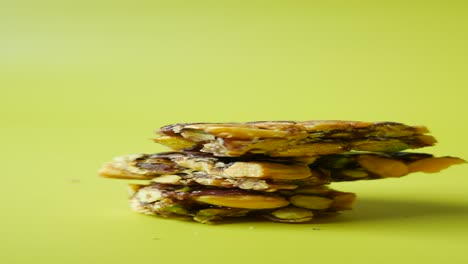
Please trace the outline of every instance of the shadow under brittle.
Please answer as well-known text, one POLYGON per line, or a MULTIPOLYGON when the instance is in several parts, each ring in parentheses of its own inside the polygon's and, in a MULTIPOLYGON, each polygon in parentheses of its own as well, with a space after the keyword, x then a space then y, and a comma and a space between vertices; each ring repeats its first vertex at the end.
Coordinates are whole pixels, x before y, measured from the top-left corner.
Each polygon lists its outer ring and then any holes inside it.
POLYGON ((468 204, 458 204, 451 202, 435 201, 413 200, 393 200, 381 198, 358 198, 353 210, 345 213, 346 217, 340 217, 342 221, 366 221, 387 220, 405 218, 452 217, 455 216, 468 219, 468 204))
MULTIPOLYGON (((316 224, 326 224, 354 222, 370 222, 389 221, 408 218, 413 219, 432 219, 436 217, 456 217, 460 219, 468 219, 468 203, 463 204, 450 202, 426 200, 401 200, 365 197, 361 198, 358 197, 352 210, 335 213, 331 213, 324 215, 319 215, 310 222, 300 223, 286 223, 272 222, 263 217, 244 217, 224 218, 223 221, 213 223, 214 226, 239 225, 247 225, 252 228, 257 224, 266 225, 264 224, 275 225, 289 225, 312 226, 316 224)), ((182 219, 175 219, 181 222, 198 225, 200 224, 190 219, 180 220, 182 219)), ((158 219, 171 221, 176 220, 171 218, 158 217, 158 219)))

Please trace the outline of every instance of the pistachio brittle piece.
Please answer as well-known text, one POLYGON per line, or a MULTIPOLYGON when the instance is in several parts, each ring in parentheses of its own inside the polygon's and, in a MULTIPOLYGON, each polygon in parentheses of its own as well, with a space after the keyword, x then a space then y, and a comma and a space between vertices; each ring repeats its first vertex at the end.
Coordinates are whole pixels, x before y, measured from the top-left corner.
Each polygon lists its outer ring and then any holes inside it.
POLYGON ((323 156, 310 160, 311 164, 307 165, 304 160, 293 158, 275 158, 263 156, 246 157, 238 158, 215 157, 208 154, 177 152, 170 152, 166 153, 129 155, 115 158, 114 161, 105 164, 100 171, 100 176, 130 179, 152 179, 153 182, 180 185, 194 185, 198 184, 210 186, 254 190, 259 190, 271 192, 284 189, 293 189, 299 186, 308 185, 321 185, 337 181, 350 181, 401 177, 416 172, 434 173, 453 165, 465 163, 463 159, 452 157, 435 157, 430 154, 422 153, 401 152, 385 153, 363 152, 343 153, 323 156))
POLYGON ((306 121, 302 122, 286 121, 263 121, 261 122, 233 123, 187 123, 175 124, 162 127, 156 132, 159 136, 155 141, 166 146, 174 148, 174 144, 167 138, 171 138, 175 141, 189 142, 187 148, 180 148, 181 144, 177 144, 176 150, 187 149, 194 149, 220 156, 234 157, 249 154, 261 154, 274 157, 306 157, 346 152, 351 150, 392 152, 407 149, 424 147, 433 145, 437 141, 431 136, 426 135, 429 131, 423 126, 413 126, 392 122, 378 122, 374 123, 354 121, 306 121))
POLYGON ((210 175, 228 178, 241 178, 278 179, 283 180, 302 179, 318 175, 313 175, 306 163, 301 160, 289 159, 274 159, 264 156, 259 156, 240 158, 227 158, 215 157, 207 154, 191 152, 165 152, 154 154, 136 154, 117 157, 112 161, 105 164, 98 173, 102 176, 113 178, 140 179, 150 179, 161 175, 183 173, 203 172, 210 175))
POLYGON ((185 219, 191 218, 196 221, 203 223, 213 223, 231 217, 266 217, 273 221, 295 223, 311 221, 315 213, 319 214, 349 209, 349 202, 342 198, 349 194, 332 190, 327 188, 304 195, 307 199, 295 206, 290 205, 290 201, 297 201, 298 193, 279 192, 274 194, 266 194, 261 192, 247 191, 236 189, 225 189, 201 187, 190 187, 156 184, 131 188, 136 191, 131 198, 131 207, 134 211, 146 214, 185 219), (317 206, 317 201, 321 201, 321 205, 317 206), (326 200, 326 205, 322 202, 326 200))
POLYGON ((228 207, 236 208, 253 209, 266 209, 277 208, 285 206, 289 204, 287 200, 281 197, 277 196, 254 195, 246 194, 248 195, 243 195, 205 195, 195 196, 193 199, 198 202, 214 205, 228 207))
POLYGON ((312 220, 314 216, 313 212, 310 210, 305 209, 292 206, 288 206, 271 212, 271 213, 265 215, 266 218, 272 220, 272 221, 288 223, 300 223, 307 222, 312 220))
POLYGON ((309 165, 312 171, 319 171, 328 177, 332 181, 349 181, 375 179, 401 177, 416 172, 434 173, 454 165, 466 163, 463 159, 452 157, 435 157, 430 154, 422 153, 400 152, 392 153, 346 153, 323 156, 319 158, 309 165))
POLYGON ((460 158, 452 157, 430 157, 423 159, 418 160, 408 163, 408 170, 411 172, 416 172, 435 173, 447 168, 453 165, 462 164, 466 163, 466 161, 460 158))

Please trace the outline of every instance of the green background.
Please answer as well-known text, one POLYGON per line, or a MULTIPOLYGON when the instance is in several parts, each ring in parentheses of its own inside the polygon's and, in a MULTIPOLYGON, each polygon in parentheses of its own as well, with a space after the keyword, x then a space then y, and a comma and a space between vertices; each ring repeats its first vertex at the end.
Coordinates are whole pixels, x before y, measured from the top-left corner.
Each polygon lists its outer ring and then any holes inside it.
POLYGON ((427 125, 440 143, 426 150, 432 154, 467 157, 468 7, 465 1, 122 1, 2 1, 0 5, 0 153, 2 181, 0 196, 0 263, 368 263, 372 262, 387 263, 467 263, 468 233, 468 166, 457 166, 437 174, 417 174, 401 179, 335 184, 336 189, 358 192, 356 209, 331 220, 302 225, 255 222, 212 226, 155 218, 133 213, 127 208, 125 181, 100 179, 95 173, 102 163, 122 154, 163 151, 163 147, 151 143, 152 131, 165 124, 177 122, 336 119, 374 121, 399 121, 415 125, 427 125))

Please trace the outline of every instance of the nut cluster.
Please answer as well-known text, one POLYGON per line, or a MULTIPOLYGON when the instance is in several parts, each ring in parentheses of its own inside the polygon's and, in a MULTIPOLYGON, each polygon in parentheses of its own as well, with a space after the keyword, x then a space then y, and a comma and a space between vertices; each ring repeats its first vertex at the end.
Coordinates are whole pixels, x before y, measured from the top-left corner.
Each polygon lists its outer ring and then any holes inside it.
POLYGON ((417 172, 434 173, 455 164, 466 163, 463 159, 452 157, 437 157, 424 153, 402 152, 406 149, 430 146, 436 142, 425 127, 407 125, 391 122, 372 123, 351 121, 312 121, 298 122, 286 121, 270 122, 231 123, 197 123, 168 125, 159 129, 155 141, 172 148, 172 152, 130 155, 118 157, 104 165, 99 172, 102 177, 145 180, 142 184, 129 184, 130 205, 134 211, 151 215, 193 220, 203 223, 214 223, 227 218, 260 217, 278 222, 293 223, 307 222, 317 217, 329 215, 339 211, 351 209, 356 197, 353 193, 332 190, 327 186, 333 182, 396 178, 417 172))

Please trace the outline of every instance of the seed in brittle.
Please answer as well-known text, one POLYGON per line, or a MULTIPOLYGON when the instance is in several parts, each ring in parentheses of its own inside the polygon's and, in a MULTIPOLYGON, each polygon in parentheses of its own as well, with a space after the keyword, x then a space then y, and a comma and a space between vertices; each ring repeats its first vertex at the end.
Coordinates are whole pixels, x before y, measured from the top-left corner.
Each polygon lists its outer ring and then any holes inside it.
POLYGON ((272 217, 268 218, 272 220, 280 222, 297 223, 306 222, 312 220, 314 215, 312 211, 302 208, 295 207, 289 206, 291 207, 287 207, 276 210, 270 213, 272 217))
POLYGON ((290 202, 295 206, 308 209, 321 210, 329 208, 333 202, 333 201, 334 200, 323 197, 318 196, 300 195, 296 195, 289 198, 290 202))
POLYGON ((180 137, 161 136, 157 138, 153 139, 156 143, 159 143, 170 148, 174 150, 178 150, 189 149, 197 145, 196 144, 196 143, 185 139, 180 137))
POLYGON ((342 170, 341 173, 346 176, 353 178, 359 179, 360 178, 364 178, 368 176, 368 173, 362 170, 356 169, 345 169, 347 170, 342 170))
POLYGON ((203 195, 201 196, 195 196, 193 199, 199 202, 204 203, 220 206, 231 207, 235 208, 256 209, 269 209, 281 207, 288 205, 290 203, 282 197, 276 196, 254 195, 203 195))
POLYGON ((356 199, 356 195, 353 193, 346 193, 342 192, 333 197, 333 202, 330 207, 330 209, 339 211, 344 210, 351 210, 353 206, 356 199))
POLYGON ((151 188, 142 188, 136 193, 135 198, 139 201, 143 203, 151 203, 159 200, 162 198, 162 194, 159 190, 151 188))
POLYGON ((207 209, 203 209, 197 212, 193 219, 198 222, 205 224, 211 224, 216 221, 218 221, 222 219, 222 217, 239 217, 244 216, 250 211, 246 210, 232 208, 228 209, 214 208, 209 208, 207 209))

